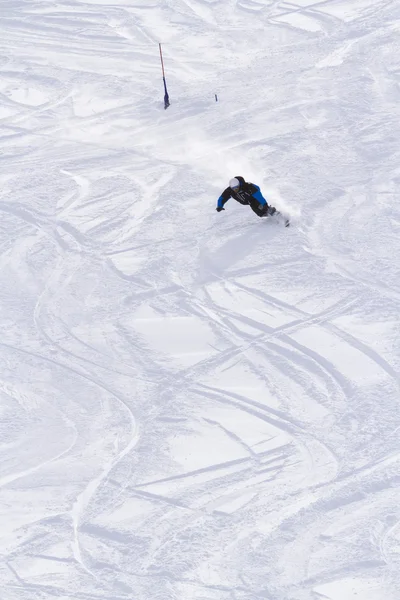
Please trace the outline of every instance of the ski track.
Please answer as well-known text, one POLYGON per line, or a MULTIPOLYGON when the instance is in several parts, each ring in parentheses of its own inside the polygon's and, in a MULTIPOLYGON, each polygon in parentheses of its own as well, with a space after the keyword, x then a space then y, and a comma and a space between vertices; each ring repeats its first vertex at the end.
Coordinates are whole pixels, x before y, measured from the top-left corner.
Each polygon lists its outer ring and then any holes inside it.
POLYGON ((0 179, 1 359, 0 486, 2 523, 0 577, 2 592, 11 600, 63 598, 89 600, 225 600, 398 599, 400 594, 398 493, 400 460, 398 279, 399 97, 398 7, 394 1, 159 0, 112 5, 98 0, 45 2, 4 2, 0 23, 0 179), (216 215, 213 202, 236 172, 261 184, 268 198, 292 218, 289 230, 255 218, 230 200, 224 213, 216 215), (162 110, 157 42, 162 41, 172 107, 162 110))

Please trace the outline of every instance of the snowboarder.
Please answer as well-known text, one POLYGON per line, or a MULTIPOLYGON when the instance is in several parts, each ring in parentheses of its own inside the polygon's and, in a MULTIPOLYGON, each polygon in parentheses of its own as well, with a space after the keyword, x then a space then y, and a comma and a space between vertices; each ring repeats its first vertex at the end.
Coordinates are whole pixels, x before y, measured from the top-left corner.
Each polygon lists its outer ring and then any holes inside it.
POLYGON ((243 205, 249 205, 254 212, 260 217, 265 217, 271 215, 278 211, 267 203, 261 192, 260 187, 252 183, 245 181, 243 177, 237 176, 230 180, 229 185, 222 193, 218 199, 216 208, 217 212, 224 210, 224 206, 231 197, 243 205))

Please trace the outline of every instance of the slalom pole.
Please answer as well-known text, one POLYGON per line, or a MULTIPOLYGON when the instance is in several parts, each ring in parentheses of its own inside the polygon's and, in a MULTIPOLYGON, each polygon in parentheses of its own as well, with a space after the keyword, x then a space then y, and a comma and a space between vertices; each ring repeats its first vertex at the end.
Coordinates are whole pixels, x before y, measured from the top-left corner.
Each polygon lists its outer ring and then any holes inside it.
POLYGON ((164 109, 167 109, 170 105, 165 76, 163 58, 162 54, 161 43, 159 43, 160 58, 161 62, 163 79, 164 88, 165 92, 164 99, 164 109))

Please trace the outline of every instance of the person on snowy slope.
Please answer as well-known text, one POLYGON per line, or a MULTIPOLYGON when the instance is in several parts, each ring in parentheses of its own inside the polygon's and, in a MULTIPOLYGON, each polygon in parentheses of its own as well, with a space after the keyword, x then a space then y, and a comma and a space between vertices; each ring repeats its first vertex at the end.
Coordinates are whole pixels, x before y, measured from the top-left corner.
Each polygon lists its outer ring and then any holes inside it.
POLYGON ((229 185, 222 193, 218 199, 216 208, 217 212, 224 210, 224 206, 229 199, 233 198, 241 204, 244 205, 249 205, 254 212, 260 217, 264 217, 275 213, 276 209, 268 204, 261 192, 259 186, 249 182, 246 182, 243 177, 237 176, 230 180, 229 185))

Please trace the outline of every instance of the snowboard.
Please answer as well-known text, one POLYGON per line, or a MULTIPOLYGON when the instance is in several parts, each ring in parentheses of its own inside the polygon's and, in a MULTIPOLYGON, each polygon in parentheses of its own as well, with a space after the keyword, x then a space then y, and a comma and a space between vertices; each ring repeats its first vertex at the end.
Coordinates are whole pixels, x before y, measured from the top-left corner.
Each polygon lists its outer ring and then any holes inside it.
POLYGON ((276 222, 284 224, 285 228, 290 226, 290 220, 284 215, 279 211, 275 209, 275 207, 270 206, 268 210, 267 216, 272 217, 272 220, 275 220, 276 222))

